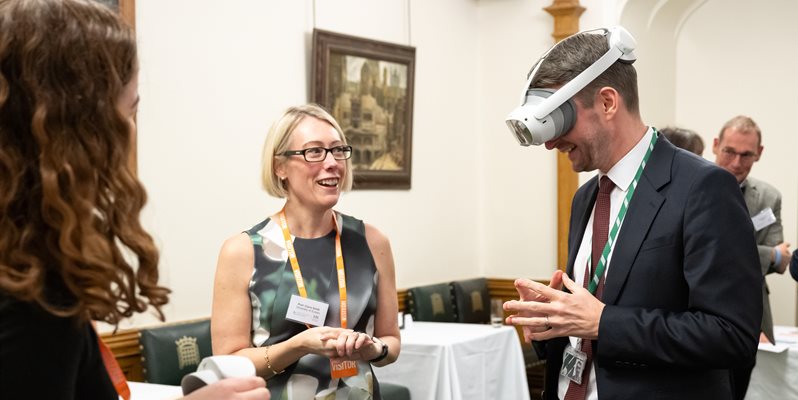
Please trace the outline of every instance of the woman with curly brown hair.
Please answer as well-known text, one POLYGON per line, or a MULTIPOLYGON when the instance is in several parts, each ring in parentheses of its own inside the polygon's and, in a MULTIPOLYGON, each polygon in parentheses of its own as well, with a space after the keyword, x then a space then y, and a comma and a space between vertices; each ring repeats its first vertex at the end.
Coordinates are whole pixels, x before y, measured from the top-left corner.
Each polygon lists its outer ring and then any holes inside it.
MULTIPOLYGON (((158 285, 158 250, 139 222, 139 214, 146 200, 146 193, 131 168, 130 149, 134 141, 137 104, 137 58, 134 34, 110 9, 89 0, 0 0, 0 399, 116 399, 121 392, 119 379, 112 380, 114 359, 103 360, 102 346, 90 321, 99 320, 116 326, 122 319, 152 307, 163 321, 162 306, 168 302, 169 290, 158 285)), ((232 398, 236 393, 262 399, 269 397, 260 378, 230 380, 193 393, 191 398, 232 398)))

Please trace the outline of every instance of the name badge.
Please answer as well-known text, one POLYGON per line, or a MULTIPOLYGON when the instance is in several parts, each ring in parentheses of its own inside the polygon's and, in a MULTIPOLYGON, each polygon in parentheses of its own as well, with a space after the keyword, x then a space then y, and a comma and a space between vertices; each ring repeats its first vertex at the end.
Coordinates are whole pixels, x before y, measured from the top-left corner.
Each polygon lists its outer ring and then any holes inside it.
POLYGON ((357 375, 358 371, 357 363, 356 361, 346 360, 338 362, 331 360, 331 377, 334 379, 342 378, 357 375))
POLYGON ((296 295, 292 295, 290 300, 288 309, 285 318, 292 321, 307 324, 313 326, 322 326, 325 321, 329 305, 327 303, 303 297, 296 295))
POLYGON ((586 353, 574 348, 569 343, 564 350, 563 357, 562 367, 559 374, 578 384, 581 384, 583 372, 586 365, 587 356, 586 353))
POLYGON ((771 208, 769 207, 764 209, 754 216, 752 220, 755 230, 758 231, 776 222, 776 218, 771 208))

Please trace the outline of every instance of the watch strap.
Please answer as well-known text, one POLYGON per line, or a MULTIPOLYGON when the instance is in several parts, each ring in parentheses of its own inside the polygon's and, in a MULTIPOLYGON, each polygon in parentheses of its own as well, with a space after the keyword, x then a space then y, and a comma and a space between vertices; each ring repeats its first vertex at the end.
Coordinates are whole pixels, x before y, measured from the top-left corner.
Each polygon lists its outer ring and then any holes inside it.
POLYGON ((368 361, 371 363, 379 362, 380 361, 387 357, 389 350, 388 346, 383 341, 376 337, 372 337, 372 340, 382 345, 382 349, 380 355, 368 361))

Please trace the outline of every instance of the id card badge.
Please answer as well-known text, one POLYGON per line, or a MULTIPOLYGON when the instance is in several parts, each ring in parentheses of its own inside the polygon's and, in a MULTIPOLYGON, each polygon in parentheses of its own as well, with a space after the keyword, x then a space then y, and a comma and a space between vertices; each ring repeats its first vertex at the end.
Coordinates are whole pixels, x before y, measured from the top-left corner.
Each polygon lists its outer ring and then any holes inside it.
POLYGON ((776 222, 776 218, 771 208, 769 207, 764 209, 757 214, 752 218, 752 222, 756 231, 759 231, 772 224, 776 222))
POLYGON ((581 384, 583 372, 586 365, 587 356, 586 353, 572 347, 570 343, 564 349, 562 367, 559 374, 565 377, 579 385, 581 384))
POLYGON ((329 305, 324 302, 302 297, 297 295, 292 295, 289 304, 285 318, 292 321, 313 326, 322 326, 325 322, 329 305))
POLYGON ((357 375, 358 371, 357 362, 349 360, 338 361, 338 362, 331 360, 331 377, 334 379, 349 377, 357 375))

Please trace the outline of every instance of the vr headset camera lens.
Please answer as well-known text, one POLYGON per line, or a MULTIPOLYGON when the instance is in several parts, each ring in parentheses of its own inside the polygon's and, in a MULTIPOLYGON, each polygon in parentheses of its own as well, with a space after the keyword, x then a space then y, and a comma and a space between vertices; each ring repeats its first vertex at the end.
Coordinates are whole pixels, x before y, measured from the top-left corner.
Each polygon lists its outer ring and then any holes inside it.
POLYGON ((531 132, 528 129, 525 124, 518 120, 507 120, 506 122, 509 128, 515 135, 520 144, 524 146, 528 146, 532 144, 533 141, 531 132))

